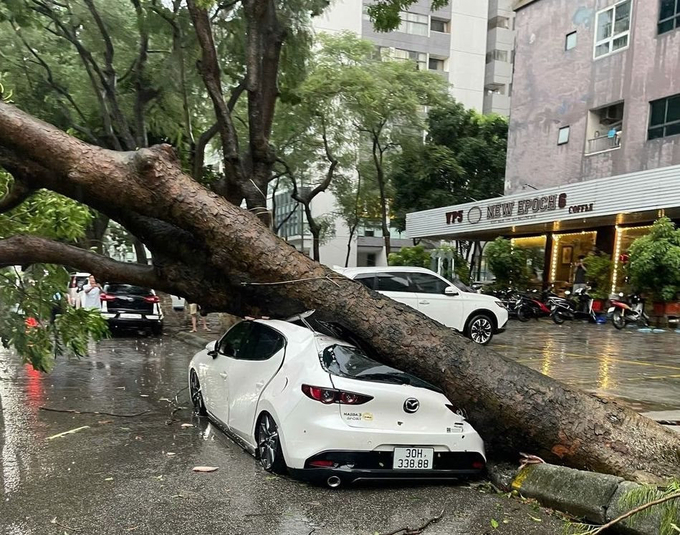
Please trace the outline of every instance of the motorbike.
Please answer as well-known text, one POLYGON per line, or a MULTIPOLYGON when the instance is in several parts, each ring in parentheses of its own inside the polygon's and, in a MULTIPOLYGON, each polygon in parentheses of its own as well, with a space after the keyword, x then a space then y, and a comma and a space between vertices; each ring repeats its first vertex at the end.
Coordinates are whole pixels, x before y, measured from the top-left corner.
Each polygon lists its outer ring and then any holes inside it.
MULTIPOLYGON (((611 306, 608 310, 608 314, 611 315, 613 325, 619 330, 623 330, 628 323, 636 323, 641 326, 645 327, 649 326, 649 318, 644 311, 644 300, 638 294, 632 294, 628 296, 628 304, 622 300, 612 300, 611 306)), ((623 297, 622 292, 618 296, 623 297)))
POLYGON ((584 288, 580 288, 573 292, 573 298, 570 291, 565 292, 566 297, 562 298, 555 296, 550 297, 549 301, 551 308, 551 317, 556 324, 563 324, 565 320, 587 320, 594 323, 598 320, 593 309, 593 300, 584 288))
POLYGON ((529 294, 519 296, 515 304, 516 315, 518 320, 521 322, 526 322, 533 318, 540 319, 538 318, 550 316, 551 310, 548 306, 534 295, 530 294, 536 294, 538 290, 534 290, 529 294))

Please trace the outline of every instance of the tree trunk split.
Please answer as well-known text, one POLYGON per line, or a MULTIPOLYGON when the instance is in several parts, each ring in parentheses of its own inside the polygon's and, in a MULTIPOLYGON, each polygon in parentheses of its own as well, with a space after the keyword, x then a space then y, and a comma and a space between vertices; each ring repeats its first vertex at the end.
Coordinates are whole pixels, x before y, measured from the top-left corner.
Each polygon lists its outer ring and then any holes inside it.
MULTIPOLYGON (((137 278, 153 277, 157 287, 222 311, 238 315, 254 314, 282 317, 314 308, 322 318, 339 323, 369 346, 382 362, 412 373, 442 388, 454 405, 463 408, 493 454, 515 456, 520 449, 574 467, 596 470, 638 480, 680 475, 680 437, 623 406, 582 393, 471 342, 407 306, 395 302, 343 277, 296 251, 269 231, 255 216, 231 204, 183 174, 170 146, 159 146, 128 153, 113 152, 90 146, 5 104, 0 104, 0 163, 11 171, 29 165, 52 171, 37 175, 30 187, 46 187, 73 197, 77 191, 92 205, 113 205, 110 215, 133 212, 143 220, 193 235, 195 254, 173 253, 169 246, 159 255, 153 249, 153 267, 109 265, 103 267, 116 270, 137 269, 137 278)), ((87 265, 96 259, 52 250, 45 262, 87 265)), ((10 239, 0 241, 0 262, 6 263, 23 252, 10 239)), ((164 240, 150 232, 151 245, 163 249, 164 240)), ((32 252, 36 262, 49 247, 32 252)))

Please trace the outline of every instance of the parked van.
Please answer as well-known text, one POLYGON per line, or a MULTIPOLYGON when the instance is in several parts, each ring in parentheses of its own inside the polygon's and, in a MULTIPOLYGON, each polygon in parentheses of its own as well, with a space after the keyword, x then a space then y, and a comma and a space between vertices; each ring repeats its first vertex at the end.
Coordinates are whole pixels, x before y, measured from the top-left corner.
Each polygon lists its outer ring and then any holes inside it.
POLYGON ((508 317, 507 308, 495 297, 472 292, 462 284, 457 285, 425 268, 399 266, 389 267, 335 268, 338 272, 401 303, 411 306, 433 319, 464 334, 478 344, 487 345, 494 335, 505 330, 508 317))

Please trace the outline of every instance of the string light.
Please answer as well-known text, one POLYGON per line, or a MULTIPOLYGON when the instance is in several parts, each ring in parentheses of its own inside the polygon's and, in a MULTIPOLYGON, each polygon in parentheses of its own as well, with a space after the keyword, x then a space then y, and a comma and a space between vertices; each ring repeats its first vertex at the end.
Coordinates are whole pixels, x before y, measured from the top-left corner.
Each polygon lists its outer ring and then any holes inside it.
POLYGON ((612 275, 611 292, 612 294, 616 293, 619 271, 621 262, 620 260, 622 239, 624 234, 631 231, 650 229, 652 225, 629 227, 619 227, 618 224, 615 228, 615 235, 616 233, 615 241, 614 266, 612 275))
POLYGON ((591 234, 596 235, 598 231, 583 231, 579 232, 571 233, 553 234, 553 245, 551 257, 550 282, 554 282, 556 277, 559 242, 561 238, 572 236, 582 236, 587 234, 591 234))

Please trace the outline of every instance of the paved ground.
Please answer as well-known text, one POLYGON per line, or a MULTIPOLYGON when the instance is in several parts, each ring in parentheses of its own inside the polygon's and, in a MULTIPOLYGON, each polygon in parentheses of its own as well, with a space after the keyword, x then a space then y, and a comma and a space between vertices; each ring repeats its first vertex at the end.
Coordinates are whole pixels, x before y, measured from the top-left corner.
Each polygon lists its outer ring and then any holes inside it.
POLYGON ((660 332, 639 331, 636 327, 618 331, 610 324, 597 325, 580 322, 567 322, 559 327, 548 319, 523 323, 511 321, 506 332, 496 337, 490 347, 501 353, 560 381, 603 397, 620 399, 639 412, 680 410, 680 332, 671 328, 660 332))
MULTIPOLYGON (((266 474, 255 461, 206 422, 193 419, 188 411, 177 412, 177 421, 167 423, 171 409, 167 400, 185 385, 186 366, 193 349, 166 337, 162 339, 115 339, 100 343, 86 360, 60 361, 49 377, 22 366, 6 352, 0 353, 0 533, 9 535, 118 534, 151 535, 176 534, 341 535, 385 533, 407 526, 415 527, 444 510, 442 521, 429 527, 425 535, 461 534, 546 535, 561 533, 563 523, 535 507, 511 498, 462 485, 379 486, 333 491, 266 474), (58 413, 39 410, 43 407, 98 411, 128 414, 150 411, 140 417, 124 418, 102 415, 58 413), (214 465, 220 469, 212 474, 193 473, 193 466, 214 465), (49 439, 58 433, 90 426, 62 437, 49 439), (498 529, 492 528, 492 520, 498 521, 498 529), (182 427, 181 423, 192 423, 194 427, 182 427)), ((186 402, 185 392, 179 399, 186 402)))

